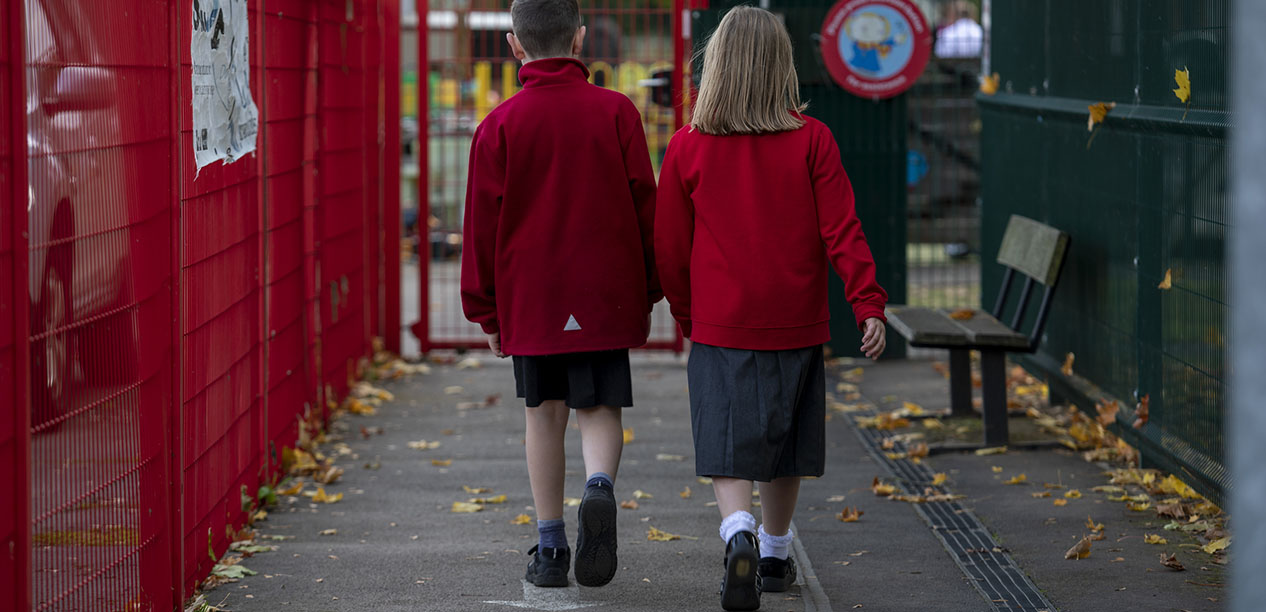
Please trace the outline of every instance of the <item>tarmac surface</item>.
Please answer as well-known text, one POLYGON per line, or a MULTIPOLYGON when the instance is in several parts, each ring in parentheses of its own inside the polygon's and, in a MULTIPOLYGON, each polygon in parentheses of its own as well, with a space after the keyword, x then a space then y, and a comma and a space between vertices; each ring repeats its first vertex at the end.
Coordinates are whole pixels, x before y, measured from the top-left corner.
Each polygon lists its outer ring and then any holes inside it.
MULTIPOLYGON (((633 430, 616 481, 616 498, 638 504, 619 513, 619 571, 607 587, 539 589, 521 581, 536 531, 523 453, 523 409, 515 397, 511 362, 481 355, 479 369, 435 366, 432 373, 382 385, 397 397, 370 416, 347 415, 335 429, 351 452, 335 461, 347 471, 327 492, 345 494, 337 504, 313 504, 305 497, 284 498, 257 527, 265 535, 293 538, 273 542, 279 549, 254 555, 241 563, 258 574, 207 591, 206 602, 224 611, 497 610, 718 610, 724 545, 716 533, 720 518, 710 488, 694 475, 684 358, 639 354, 634 361, 635 407, 624 411, 624 426, 633 430), (474 513, 452 513, 452 502, 506 495, 506 500, 474 513), (671 541, 648 541, 651 527, 682 537, 671 541), (437 448, 417 450, 409 442, 440 442, 437 448), (533 517, 528 525, 511 522, 519 513, 533 517), (489 490, 468 494, 463 486, 489 490)), ((1101 468, 1068 451, 1047 450, 979 456, 969 453, 935 455, 927 460, 936 471, 948 473, 950 489, 976 514, 1058 610, 1222 610, 1223 577, 1189 536, 1164 531, 1154 513, 1132 513, 1088 489, 1107 482, 1101 468), (1107 540, 1097 543, 1089 559, 1066 561, 1063 553, 1084 534, 1087 514, 1106 525, 1107 540), (1160 547, 1143 543, 1144 533, 1163 533, 1189 570, 1175 573, 1158 564, 1160 547), (1061 507, 1030 495, 1050 481, 1085 493, 1061 507), (1027 473, 1027 485, 1009 487, 1001 482, 1019 472, 1027 473)), ((983 598, 910 504, 875 497, 870 482, 886 472, 869 454, 847 418, 835 413, 827 424, 827 474, 804 482, 794 528, 802 583, 785 593, 763 595, 762 610, 966 611, 1006 609, 983 598), (847 505, 865 512, 857 522, 843 523, 837 517, 847 505)), ((909 400, 932 410, 946 408, 947 383, 925 360, 849 364, 866 367, 860 393, 881 408, 909 400)), ((579 497, 584 486, 579 431, 569 431, 567 495, 579 497)), ((576 537, 575 507, 565 513, 570 541, 576 537)))

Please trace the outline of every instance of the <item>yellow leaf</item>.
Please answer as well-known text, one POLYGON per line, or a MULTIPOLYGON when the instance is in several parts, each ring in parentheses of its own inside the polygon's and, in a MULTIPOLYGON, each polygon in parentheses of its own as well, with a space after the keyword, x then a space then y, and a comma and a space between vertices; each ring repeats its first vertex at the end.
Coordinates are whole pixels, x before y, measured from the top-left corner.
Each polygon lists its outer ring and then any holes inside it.
POLYGON ((1000 466, 992 466, 991 469, 993 473, 1002 473, 1004 469, 1000 466))
POLYGON ((922 425, 927 429, 939 429, 943 428, 943 423, 939 420, 935 418, 928 418, 921 421, 922 425))
POLYGON ((456 513, 474 513, 483 510, 483 506, 477 503, 463 502, 457 501, 452 503, 451 512, 456 513))
POLYGON ((1157 285, 1158 289, 1165 290, 1170 290, 1172 287, 1172 269, 1167 269, 1164 276, 1163 280, 1157 285))
POLYGON ((918 459, 928 457, 930 450, 926 442, 921 442, 908 449, 908 456, 917 462, 918 459))
POLYGON ((1074 353, 1070 352, 1067 353, 1061 369, 1061 373, 1066 376, 1072 376, 1073 372, 1073 365, 1075 357, 1074 353))
POLYGON ((466 485, 461 486, 466 493, 474 495, 491 492, 491 489, 486 487, 473 487, 466 485))
POLYGON ((1031 493, 1031 496, 1035 498, 1047 498, 1051 497, 1051 493, 1048 491, 1037 492, 1031 493))
POLYGON ((1086 558, 1090 556, 1092 543, 1089 537, 1085 536, 1075 545, 1065 553, 1065 559, 1073 560, 1086 558))
POLYGON ((1148 544, 1158 545, 1167 544, 1167 539, 1164 538, 1156 534, 1146 534, 1144 538, 1144 542, 1148 544))
POLYGON ((947 475, 944 473, 935 473, 932 482, 932 486, 939 486, 945 483, 947 479, 947 475))
POLYGON ((872 490, 876 496, 884 497, 892 495, 896 489, 894 485, 881 483, 877 477, 875 477, 872 483, 872 490))
POLYGON ((1053 500, 1053 505, 1058 506, 1064 506, 1067 504, 1067 500, 1060 498, 1062 499, 1057 499, 1053 500))
POLYGON ((529 515, 525 514, 519 514, 511 520, 511 524, 518 525, 527 525, 533 523, 532 519, 529 515))
POLYGON ((581 498, 569 497, 564 497, 564 505, 570 507, 574 507, 579 506, 581 502, 581 498))
POLYGON ((975 451, 975 454, 979 456, 992 455, 999 454, 1003 454, 1007 452, 1007 446, 1000 446, 998 447, 983 448, 975 451))
POLYGON ((324 487, 319 487, 312 499, 313 502, 318 503, 334 503, 340 501, 343 497, 343 492, 332 496, 327 495, 323 488, 324 487))
POLYGON ((319 535, 328 536, 337 535, 338 531, 337 529, 326 529, 319 532, 319 535))
POLYGON ((860 509, 848 507, 845 507, 840 514, 835 517, 842 522, 856 522, 859 520, 860 516, 864 514, 860 509))
POLYGON ((684 461, 685 458, 684 455, 678 455, 672 454, 660 453, 656 455, 656 460, 661 461, 684 461))
POLYGON ((407 447, 411 449, 420 450, 432 450, 440 447, 442 443, 439 441, 435 441, 429 442, 425 440, 419 440, 417 441, 413 441, 407 442, 407 447))
POLYGON ((450 459, 441 460, 437 459, 430 460, 433 466, 446 467, 452 465, 452 460, 450 459))
POLYGON ((482 498, 472 498, 468 500, 469 503, 480 504, 501 504, 508 500, 506 494, 501 494, 494 497, 482 498))
POLYGON ((698 477, 697 482, 704 485, 711 485, 713 481, 708 477, 698 477))
POLYGON ((649 499, 654 496, 639 489, 634 491, 634 497, 637 499, 649 499))
POLYGON ((909 416, 920 416, 925 414, 925 410, 919 405, 908 401, 903 401, 903 411, 909 416))
POLYGON ((1100 523, 1096 523, 1089 515, 1085 524, 1092 532, 1101 532, 1104 528, 1104 524, 1100 523))
POLYGON ((1120 493, 1124 494, 1125 490, 1122 487, 1109 485, 1102 485, 1091 488, 1094 492, 1109 493, 1120 493))
POLYGON ((623 428, 623 443, 627 444, 631 442, 635 439, 635 435, 634 430, 631 426, 627 428, 623 428))
POLYGON ((893 460, 899 460, 907 458, 907 454, 903 452, 886 452, 885 455, 888 459, 893 460))
POLYGON ((622 508, 634 510, 638 509, 639 505, 636 500, 627 500, 620 503, 620 505, 622 508))
POLYGON ((996 72, 989 76, 981 75, 979 88, 981 93, 991 96, 994 95, 998 92, 1000 80, 1000 75, 996 72))
POLYGON ((681 536, 661 531, 653 526, 650 526, 647 533, 647 539, 650 541, 657 541, 664 542, 668 541, 679 540, 681 536))
POLYGON ((842 377, 843 377, 845 381, 853 383, 860 383, 864 375, 864 369, 860 367, 856 367, 843 373, 842 377))
POLYGON ((692 496, 692 492, 689 486, 686 486, 679 494, 680 498, 687 499, 692 496))
POLYGON ((1082 497, 1082 495, 1079 490, 1073 489, 1064 493, 1064 497, 1070 499, 1078 499, 1082 497))
POLYGON ((1139 512, 1145 511, 1151 507, 1151 502, 1141 503, 1135 502, 1131 502, 1127 504, 1128 510, 1139 512))
POLYGON ((1116 106, 1115 102, 1099 102, 1088 106, 1089 111, 1088 124, 1088 131, 1093 131, 1096 124, 1103 122, 1108 112, 1116 106))
POLYGON ((1193 499, 1201 499, 1201 496, 1190 487, 1175 476, 1171 474, 1161 481, 1158 486, 1161 491, 1168 494, 1179 495, 1184 498, 1193 499))
POLYGON ((1184 103, 1188 103, 1190 99, 1190 76, 1189 71, 1186 67, 1182 70, 1175 70, 1175 81, 1178 87, 1172 91, 1180 101, 1184 103))
POLYGON ((303 487, 304 482, 300 480, 295 482, 294 484, 287 488, 279 492, 279 495, 293 496, 301 494, 303 487))
POLYGON ((1225 549, 1230 545, 1230 537, 1224 537, 1213 541, 1201 547, 1207 554, 1212 554, 1225 549))
POLYGON ((1010 485, 1014 485, 1021 484, 1027 481, 1027 477, 1025 473, 1021 473, 1004 482, 1004 484, 1010 485))

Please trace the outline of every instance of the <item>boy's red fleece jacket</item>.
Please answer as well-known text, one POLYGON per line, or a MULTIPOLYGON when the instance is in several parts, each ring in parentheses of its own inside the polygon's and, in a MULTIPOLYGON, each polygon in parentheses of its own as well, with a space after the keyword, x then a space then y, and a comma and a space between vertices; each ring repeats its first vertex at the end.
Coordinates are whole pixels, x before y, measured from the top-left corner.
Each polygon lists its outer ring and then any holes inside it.
POLYGON ((461 283, 462 304, 466 317, 489 333, 500 332, 503 352, 514 355, 539 355, 622 349, 644 345, 648 334, 648 313, 662 295, 656 276, 652 241, 656 187, 640 115, 626 95, 589 84, 587 67, 574 59, 556 58, 528 62, 518 72, 524 88, 495 108, 477 127, 471 147, 464 224, 461 283))
POLYGON ((851 185, 841 163, 838 146, 827 126, 807 116, 805 126, 791 131, 754 135, 711 136, 684 127, 672 137, 660 172, 655 233, 656 255, 662 286, 683 333, 694 341, 717 346, 753 350, 779 350, 819 345, 829 340, 828 261, 842 278, 859 327, 868 317, 883 319, 888 294, 876 282, 874 261, 856 214, 851 185))

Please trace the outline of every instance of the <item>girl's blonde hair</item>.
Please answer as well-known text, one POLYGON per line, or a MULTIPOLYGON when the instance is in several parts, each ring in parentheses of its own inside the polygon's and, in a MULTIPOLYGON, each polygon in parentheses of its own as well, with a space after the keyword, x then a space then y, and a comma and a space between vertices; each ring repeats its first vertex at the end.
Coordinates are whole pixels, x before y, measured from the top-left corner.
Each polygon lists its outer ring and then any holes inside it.
POLYGON ((697 98, 693 108, 691 126, 702 133, 715 135, 764 133, 794 130, 805 124, 800 114, 808 105, 801 103, 791 41, 783 24, 769 11, 749 6, 739 6, 729 11, 709 39, 703 52, 702 77, 697 98))

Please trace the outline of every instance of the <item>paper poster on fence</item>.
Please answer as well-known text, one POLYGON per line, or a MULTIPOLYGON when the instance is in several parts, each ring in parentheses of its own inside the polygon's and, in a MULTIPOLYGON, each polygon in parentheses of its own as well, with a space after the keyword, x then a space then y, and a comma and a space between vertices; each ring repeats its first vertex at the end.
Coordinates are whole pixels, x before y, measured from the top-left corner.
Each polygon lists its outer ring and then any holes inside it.
POLYGON ((192 0, 193 29, 191 44, 193 145, 198 170, 218 159, 230 163, 255 150, 258 127, 258 112, 250 92, 250 66, 247 0, 192 0))

